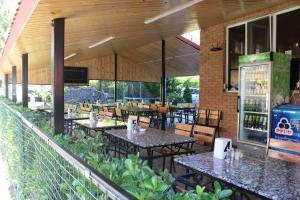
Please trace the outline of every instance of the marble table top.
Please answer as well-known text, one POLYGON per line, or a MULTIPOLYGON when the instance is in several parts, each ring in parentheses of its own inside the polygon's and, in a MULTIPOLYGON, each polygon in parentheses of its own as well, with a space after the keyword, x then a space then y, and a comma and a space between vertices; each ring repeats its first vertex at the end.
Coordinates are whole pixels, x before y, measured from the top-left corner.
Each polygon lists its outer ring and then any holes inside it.
POLYGON ((102 129, 117 128, 125 128, 127 125, 127 123, 113 119, 106 119, 98 120, 98 122, 96 123, 90 123, 90 121, 89 119, 85 119, 83 120, 79 120, 73 121, 77 124, 83 127, 87 128, 91 130, 98 130, 102 129))
POLYGON ((181 157, 175 159, 175 162, 194 170, 211 176, 223 181, 259 195, 265 198, 278 200, 281 199, 300 199, 300 165, 272 158, 262 155, 255 154, 235 149, 237 150, 232 150, 224 160, 213 157, 213 152, 181 157))
POLYGON ((146 132, 140 133, 136 133, 132 131, 127 131, 127 129, 113 130, 109 130, 105 131, 105 133, 126 141, 143 148, 149 148, 165 146, 178 144, 183 143, 195 142, 195 138, 177 135, 174 132, 174 130, 163 131, 159 129, 150 128, 145 131, 146 132))

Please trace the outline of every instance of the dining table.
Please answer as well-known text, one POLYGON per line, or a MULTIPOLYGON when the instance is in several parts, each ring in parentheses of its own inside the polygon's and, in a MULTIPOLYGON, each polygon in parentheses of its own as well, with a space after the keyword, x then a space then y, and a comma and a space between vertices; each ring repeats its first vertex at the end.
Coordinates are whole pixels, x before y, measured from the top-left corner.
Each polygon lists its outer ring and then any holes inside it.
POLYGON ((213 152, 210 152, 179 157, 175 159, 175 162, 186 168, 202 175, 205 175, 213 179, 227 184, 233 188, 236 188, 240 191, 249 193, 263 199, 286 200, 292 200, 300 199, 300 165, 295 163, 290 162, 269 157, 264 154, 253 153, 239 149, 232 149, 227 155, 225 159, 221 159, 213 157, 213 152))
POLYGON ((194 153, 193 146, 194 142, 196 141, 195 138, 184 136, 178 135, 174 133, 174 130, 164 130, 152 128, 148 128, 143 131, 122 129, 116 130, 107 130, 103 132, 108 138, 110 144, 115 148, 114 151, 117 152, 123 151, 127 155, 133 153, 141 152, 142 149, 146 150, 146 154, 144 155, 140 153, 140 157, 145 160, 149 160, 148 161, 151 168, 153 159, 161 158, 185 154, 185 155, 189 154, 194 153), (174 150, 172 151, 161 151, 164 153, 157 155, 153 155, 153 150, 157 148, 166 148, 174 150))
POLYGON ((68 134, 71 134, 74 127, 74 121, 76 120, 80 120, 89 119, 89 113, 76 113, 78 112, 74 113, 64 114, 64 118, 67 131, 68 134))
POLYGON ((142 116, 146 115, 147 116, 152 116, 158 111, 148 108, 131 107, 124 106, 126 107, 121 107, 122 114, 126 117, 124 118, 127 119, 129 115, 133 115, 142 116))
POLYGON ((109 129, 116 129, 125 128, 127 127, 127 123, 114 119, 98 119, 98 121, 96 122, 92 122, 88 119, 83 119, 85 120, 75 120, 74 122, 76 127, 79 127, 85 130, 87 135, 90 135, 90 131, 103 131, 109 129))

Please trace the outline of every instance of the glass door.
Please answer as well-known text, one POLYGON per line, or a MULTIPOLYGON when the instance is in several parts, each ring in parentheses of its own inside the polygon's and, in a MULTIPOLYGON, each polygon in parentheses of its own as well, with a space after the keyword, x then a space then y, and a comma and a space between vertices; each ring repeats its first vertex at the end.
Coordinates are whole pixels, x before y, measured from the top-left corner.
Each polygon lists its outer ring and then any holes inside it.
POLYGON ((265 145, 267 142, 269 116, 268 112, 269 104, 269 97, 270 79, 269 81, 270 73, 270 64, 251 64, 251 65, 240 66, 240 103, 239 136, 239 140, 251 143, 261 144, 265 145))

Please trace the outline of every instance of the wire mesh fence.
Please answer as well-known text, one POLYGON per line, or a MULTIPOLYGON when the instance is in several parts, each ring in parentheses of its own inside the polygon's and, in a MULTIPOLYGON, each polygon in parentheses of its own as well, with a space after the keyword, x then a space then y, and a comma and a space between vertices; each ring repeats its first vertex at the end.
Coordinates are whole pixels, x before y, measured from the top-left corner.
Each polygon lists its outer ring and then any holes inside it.
POLYGON ((12 194, 15 199, 49 199, 53 200, 78 199, 90 200, 107 199, 130 199, 126 194, 124 195, 122 190, 105 179, 88 167, 66 150, 62 148, 31 124, 13 111, 4 104, 0 104, 0 137, 1 151, 8 163, 8 172, 13 184, 12 194))

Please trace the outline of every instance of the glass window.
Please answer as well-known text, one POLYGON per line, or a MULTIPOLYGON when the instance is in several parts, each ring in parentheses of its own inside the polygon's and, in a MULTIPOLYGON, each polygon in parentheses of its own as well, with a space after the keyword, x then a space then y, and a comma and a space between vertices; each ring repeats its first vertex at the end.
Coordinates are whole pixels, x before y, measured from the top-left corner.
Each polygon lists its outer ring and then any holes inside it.
POLYGON ((300 17, 300 9, 294 11, 278 15, 277 18, 277 36, 276 40, 277 44, 276 47, 276 51, 279 52, 291 54, 293 58, 300 58, 300 25, 299 21, 300 17))
POLYGON ((161 97, 160 96, 160 83, 135 82, 125 81, 118 81, 117 84, 117 100, 122 102, 127 101, 134 101, 153 102, 161 97))
POLYGON ((300 9, 289 12, 278 15, 277 16, 277 26, 276 51, 279 52, 286 53, 292 55, 291 67, 290 86, 290 90, 294 90, 296 86, 296 84, 299 80, 300 72, 299 73, 300 67, 300 25, 299 21, 300 17, 300 9))
POLYGON ((227 57, 228 63, 227 70, 228 68, 227 81, 227 89, 230 91, 237 91, 239 82, 239 64, 238 62, 239 56, 247 54, 252 54, 265 52, 269 52, 270 50, 270 17, 265 18, 254 21, 248 22, 244 24, 235 26, 228 29, 228 53, 227 57), (247 30, 247 39, 245 34, 247 30))
POLYGON ((270 19, 271 18, 267 17, 256 21, 250 22, 247 25, 247 30, 248 44, 247 42, 248 49, 247 54, 252 54, 265 52, 269 52, 270 50, 270 19))
POLYGON ((244 55, 245 53, 245 25, 241 25, 235 27, 229 28, 228 33, 228 81, 227 86, 228 84, 228 90, 238 90, 238 59, 240 55, 244 55))

